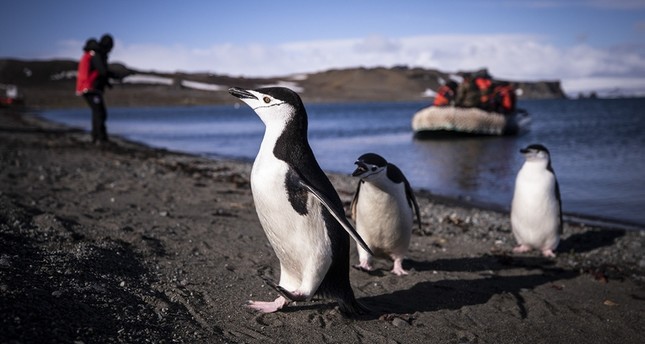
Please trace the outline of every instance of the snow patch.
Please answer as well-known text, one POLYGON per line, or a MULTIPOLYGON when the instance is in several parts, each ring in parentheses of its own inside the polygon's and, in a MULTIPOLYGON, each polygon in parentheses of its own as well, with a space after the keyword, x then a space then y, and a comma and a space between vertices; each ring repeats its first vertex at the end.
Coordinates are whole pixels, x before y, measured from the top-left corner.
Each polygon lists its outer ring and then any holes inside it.
POLYGON ((436 97, 437 93, 433 90, 428 88, 422 94, 423 97, 436 97))
POLYGON ((66 71, 62 71, 58 73, 51 75, 49 79, 54 80, 73 79, 77 77, 77 71, 75 70, 70 70, 66 71))
MULTIPOLYGON (((168 85, 169 86, 173 85, 176 82, 173 78, 142 74, 135 74, 127 76, 123 79, 123 83, 138 84, 168 85)), ((220 85, 186 80, 181 80, 180 84, 182 87, 199 90, 210 91, 222 91, 226 89, 225 87, 220 85)))
POLYGON ((295 83, 297 82, 280 80, 275 83, 262 85, 259 87, 284 87, 288 88, 297 93, 304 92, 304 88, 295 83))
POLYGON ((308 74, 304 74, 305 73, 301 74, 297 74, 290 76, 290 80, 297 81, 302 81, 307 79, 308 78, 308 74))
POLYGON ((140 84, 153 84, 168 85, 172 85, 174 81, 172 78, 156 76, 152 75, 137 74, 133 74, 126 77, 122 80, 123 83, 140 84))
POLYGON ((182 80, 181 84, 183 87, 200 90, 209 91, 222 91, 227 89, 224 86, 199 82, 184 80, 182 80))
POLYGON ((450 74, 449 77, 452 81, 453 80, 459 84, 459 83, 463 82, 463 77, 461 75, 455 74, 450 74))

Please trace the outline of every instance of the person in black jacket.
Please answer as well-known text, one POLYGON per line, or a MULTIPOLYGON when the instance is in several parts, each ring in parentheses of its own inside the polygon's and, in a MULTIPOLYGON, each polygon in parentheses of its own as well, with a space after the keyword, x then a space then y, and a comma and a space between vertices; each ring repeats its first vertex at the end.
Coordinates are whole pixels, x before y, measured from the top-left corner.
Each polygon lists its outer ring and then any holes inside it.
POLYGON ((106 86, 111 88, 110 79, 113 76, 108 69, 108 56, 113 47, 113 39, 111 35, 105 34, 100 39, 97 44, 95 40, 88 40, 84 49, 85 51, 92 50, 88 73, 90 76, 90 85, 85 85, 80 90, 77 86, 77 93, 81 94, 88 104, 92 112, 92 142, 100 144, 109 142, 106 128, 107 112, 103 95, 106 86))

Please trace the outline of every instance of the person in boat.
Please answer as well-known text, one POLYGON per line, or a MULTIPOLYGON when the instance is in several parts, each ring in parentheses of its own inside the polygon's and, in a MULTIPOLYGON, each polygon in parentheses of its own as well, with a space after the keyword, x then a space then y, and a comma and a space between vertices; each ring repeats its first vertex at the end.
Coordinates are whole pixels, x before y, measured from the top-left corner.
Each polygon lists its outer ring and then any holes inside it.
POLYGON ((105 87, 112 87, 108 79, 114 75, 108 69, 108 55, 113 46, 113 39, 111 35, 106 34, 101 37, 100 42, 93 39, 88 39, 83 49, 84 52, 79 62, 77 74, 76 94, 83 97, 92 111, 92 142, 100 144, 108 142, 108 137, 105 123, 107 118, 107 112, 103 96, 105 87))
POLYGON ((476 107, 480 108, 486 111, 491 111, 492 109, 491 103, 493 91, 493 81, 491 77, 486 69, 482 69, 474 73, 473 78, 475 84, 479 93, 479 101, 476 107))
POLYGON ((494 84, 493 91, 491 99, 491 111, 508 115, 514 113, 516 110, 516 94, 514 85, 512 83, 503 81, 499 81, 494 84))
POLYGON ((455 102, 455 106, 467 108, 472 107, 478 107, 480 100, 480 95, 479 90, 476 85, 472 74, 468 72, 462 72, 461 75, 463 80, 458 86, 456 94, 455 102))
POLYGON ((433 106, 447 106, 454 105, 457 88, 458 86, 456 82, 450 79, 447 83, 439 87, 437 91, 437 94, 433 102, 433 106))

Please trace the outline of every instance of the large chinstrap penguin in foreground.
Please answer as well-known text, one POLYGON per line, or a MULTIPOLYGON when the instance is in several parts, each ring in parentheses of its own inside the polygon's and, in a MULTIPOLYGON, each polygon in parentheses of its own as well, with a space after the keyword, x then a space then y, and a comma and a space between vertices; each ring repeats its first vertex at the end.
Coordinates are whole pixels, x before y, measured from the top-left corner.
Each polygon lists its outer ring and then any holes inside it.
POLYGON ((518 244, 512 252, 521 253, 536 249, 541 251, 545 257, 555 257, 554 251, 558 246, 563 225, 562 220, 561 203, 559 187, 555 174, 551 165, 550 154, 547 148, 540 144, 532 144, 520 150, 526 160, 517 175, 511 209, 511 221, 512 231, 518 244))
MULTIPOLYGON (((402 267, 403 260, 407 254, 412 232, 414 211, 421 229, 421 219, 417 202, 410 184, 402 172, 396 165, 389 163, 382 157, 373 153, 367 153, 359 157, 355 163, 357 167, 352 175, 360 179, 351 206, 352 216, 356 224, 357 231, 374 253, 375 257, 392 259, 395 263, 391 272, 399 276, 409 274, 402 267)), ((372 271, 372 254, 358 246, 360 264, 354 267, 363 270, 372 271)))
POLYGON ((333 186, 318 164, 310 147, 307 136, 308 123, 306 111, 300 97, 288 88, 273 87, 254 90, 231 88, 229 92, 250 106, 265 124, 265 133, 258 153, 253 164, 251 175, 251 187, 255 206, 262 227, 280 262, 280 279, 278 285, 273 285, 281 295, 272 302, 249 301, 248 306, 261 312, 275 312, 293 301, 303 301, 311 299, 314 295, 337 300, 342 313, 352 315, 365 313, 366 309, 356 301, 349 279, 349 263, 350 235, 364 250, 371 251, 346 218, 341 200, 333 186))

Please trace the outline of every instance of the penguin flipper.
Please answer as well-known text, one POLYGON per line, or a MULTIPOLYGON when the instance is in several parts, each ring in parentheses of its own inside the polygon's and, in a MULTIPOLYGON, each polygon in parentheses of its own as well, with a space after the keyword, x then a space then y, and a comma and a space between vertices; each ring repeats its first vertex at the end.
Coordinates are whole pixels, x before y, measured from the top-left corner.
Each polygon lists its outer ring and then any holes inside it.
POLYGON ((410 184, 406 179, 405 181, 405 185, 406 193, 408 200, 413 206, 417 217, 417 221, 419 229, 420 230, 422 230, 421 217, 418 203, 415 196, 410 184))
POLYGON ((558 208, 559 215, 558 213, 559 219, 558 230, 558 234, 561 235, 563 234, 563 221, 562 214, 561 197, 558 180, 556 178, 555 183, 555 189, 556 199, 558 203, 558 208))
POLYGON ((303 178, 299 178, 299 184, 309 192, 316 198, 321 202, 321 203, 330 213, 336 220, 359 245, 369 253, 373 255, 372 251, 370 249, 346 218, 345 215, 340 213, 333 205, 333 204, 326 196, 304 180, 303 178))
POLYGON ((422 230, 421 218, 420 213, 419 206, 413 191, 411 185, 408 180, 400 169, 394 164, 388 162, 387 169, 388 178, 397 183, 402 182, 404 183, 404 186, 407 200, 410 207, 414 209, 417 217, 417 222, 420 230, 422 230))

